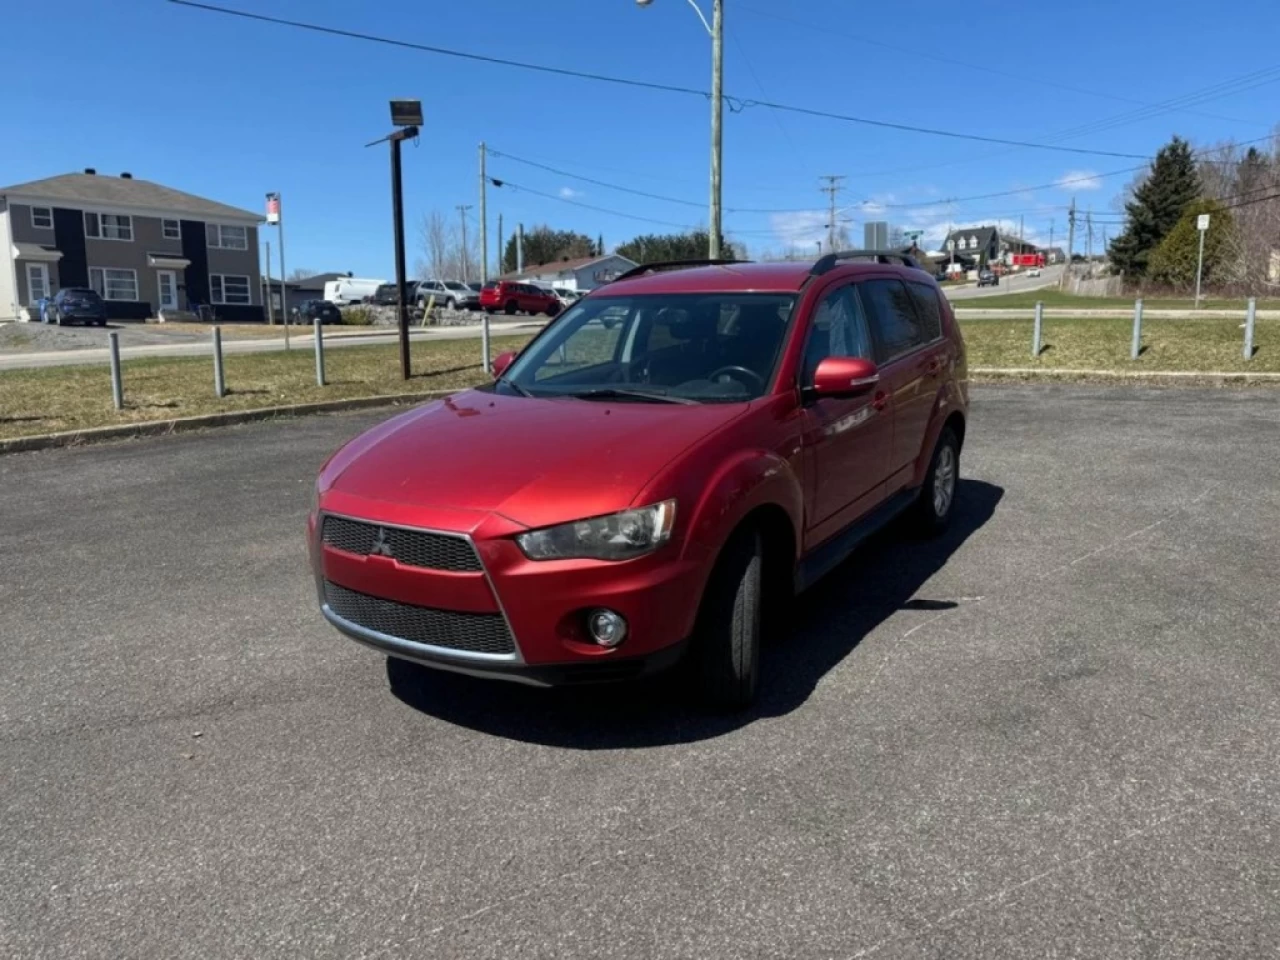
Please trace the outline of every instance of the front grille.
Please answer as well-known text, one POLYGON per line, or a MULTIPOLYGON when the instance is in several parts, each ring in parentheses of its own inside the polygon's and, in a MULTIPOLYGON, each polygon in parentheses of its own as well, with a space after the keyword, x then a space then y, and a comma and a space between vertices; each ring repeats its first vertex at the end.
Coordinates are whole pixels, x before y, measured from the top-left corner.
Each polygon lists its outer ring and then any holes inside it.
POLYGON ((380 554, 391 556, 402 564, 409 566, 454 572, 479 572, 482 568, 474 549, 469 541, 460 537, 381 525, 326 515, 323 526, 323 542, 337 549, 359 555, 369 555, 380 542, 380 554))
POLYGON ((422 607, 369 596, 327 581, 324 586, 326 603, 337 616, 362 627, 397 638, 460 651, 494 654, 511 654, 515 652, 515 644, 502 615, 498 613, 479 614, 422 607))

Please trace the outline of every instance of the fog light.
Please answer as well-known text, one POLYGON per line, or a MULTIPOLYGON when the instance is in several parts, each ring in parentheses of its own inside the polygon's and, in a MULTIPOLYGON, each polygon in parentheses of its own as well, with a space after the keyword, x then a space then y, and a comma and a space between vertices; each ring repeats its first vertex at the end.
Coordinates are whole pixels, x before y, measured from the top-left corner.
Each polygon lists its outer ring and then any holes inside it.
POLYGON ((588 631, 594 641, 602 646, 611 648, 619 645, 625 638, 627 634, 627 624, 625 618, 620 614, 607 609, 594 609, 587 615, 587 625, 588 631))

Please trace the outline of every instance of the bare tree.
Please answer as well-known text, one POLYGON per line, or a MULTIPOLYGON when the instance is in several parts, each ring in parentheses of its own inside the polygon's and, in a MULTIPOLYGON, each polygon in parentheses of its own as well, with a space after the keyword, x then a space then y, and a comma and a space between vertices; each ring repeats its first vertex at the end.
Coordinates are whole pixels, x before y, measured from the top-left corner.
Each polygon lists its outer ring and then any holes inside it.
POLYGON ((422 216, 419 231, 419 240, 421 256, 415 263, 416 272, 423 278, 446 280, 474 279, 479 277, 479 251, 469 232, 467 249, 463 249, 460 226, 454 219, 437 210, 422 216))
POLYGON ((301 267, 291 270, 287 278, 287 282, 294 282, 315 276, 317 272, 309 268, 301 267))

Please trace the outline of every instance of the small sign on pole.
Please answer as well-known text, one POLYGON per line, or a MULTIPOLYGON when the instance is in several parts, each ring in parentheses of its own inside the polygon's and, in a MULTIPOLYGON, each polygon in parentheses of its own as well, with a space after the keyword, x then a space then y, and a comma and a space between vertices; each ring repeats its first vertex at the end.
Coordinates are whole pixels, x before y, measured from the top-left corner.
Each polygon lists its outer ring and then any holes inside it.
POLYGON ((280 195, 276 192, 266 193, 266 215, 267 223, 272 224, 278 224, 280 220, 280 195))
POLYGON ((1197 216, 1197 229, 1200 231, 1207 231, 1210 223, 1210 214, 1202 214, 1197 216))

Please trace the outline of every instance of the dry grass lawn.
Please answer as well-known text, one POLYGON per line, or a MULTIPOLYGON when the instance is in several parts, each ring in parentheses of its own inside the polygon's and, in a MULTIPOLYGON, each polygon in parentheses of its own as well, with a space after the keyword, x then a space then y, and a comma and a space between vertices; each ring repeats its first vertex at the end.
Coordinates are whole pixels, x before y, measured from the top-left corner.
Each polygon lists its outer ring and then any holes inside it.
MULTIPOLYGON (((485 381, 478 339, 413 343, 413 377, 407 383, 400 378, 398 347, 391 345, 348 347, 326 350, 326 387, 315 385, 313 350, 224 355, 224 365, 228 394, 219 400, 214 393, 212 360, 208 358, 140 359, 123 361, 125 410, 113 410, 109 369, 105 364, 0 372, 0 439, 119 424, 336 399, 458 389, 485 381)), ((528 338, 494 338, 493 354, 522 346, 528 338)))

